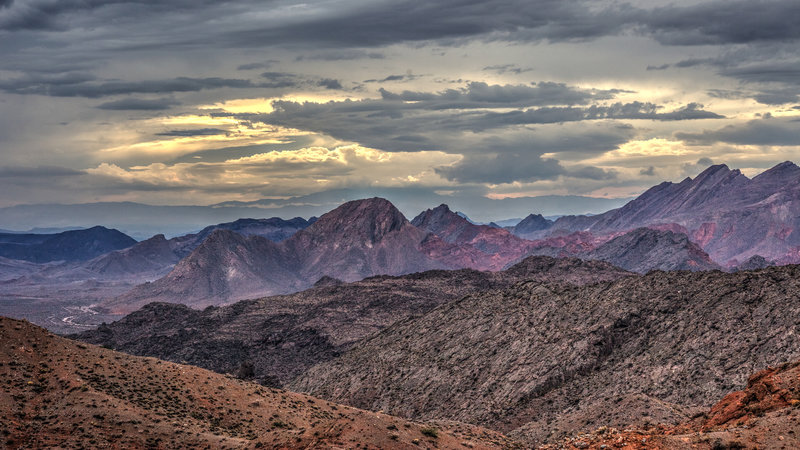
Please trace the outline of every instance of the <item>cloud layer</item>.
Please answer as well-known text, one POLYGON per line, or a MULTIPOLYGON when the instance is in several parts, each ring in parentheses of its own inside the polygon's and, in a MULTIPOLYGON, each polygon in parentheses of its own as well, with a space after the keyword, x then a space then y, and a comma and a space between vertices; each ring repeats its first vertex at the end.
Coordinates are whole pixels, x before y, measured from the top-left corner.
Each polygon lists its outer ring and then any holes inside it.
POLYGON ((455 195, 466 193, 502 197, 559 194, 628 197, 663 179, 676 180, 703 169, 697 162, 722 161, 752 173, 786 159, 800 160, 800 27, 800 3, 793 0, 683 0, 673 3, 643 0, 622 3, 611 0, 446 0, 437 2, 336 0, 321 2, 235 0, 221 3, 208 0, 0 0, 0 206, 22 202, 122 200, 196 204, 320 193, 339 188, 408 188, 455 195))

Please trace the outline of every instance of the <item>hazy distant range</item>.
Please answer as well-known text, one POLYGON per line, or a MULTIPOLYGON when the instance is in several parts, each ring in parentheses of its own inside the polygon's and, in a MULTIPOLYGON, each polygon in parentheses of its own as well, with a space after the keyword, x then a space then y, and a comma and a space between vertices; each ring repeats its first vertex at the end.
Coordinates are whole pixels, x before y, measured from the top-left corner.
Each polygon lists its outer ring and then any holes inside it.
POLYGON ((209 224, 230 221, 240 218, 257 218, 280 217, 285 218, 318 216, 350 200, 376 196, 386 198, 394 204, 408 217, 413 217, 421 211, 441 203, 447 203, 453 210, 465 213, 472 221, 485 222, 524 217, 531 213, 553 216, 576 214, 595 214, 619 207, 628 202, 631 198, 608 199, 577 196, 546 196, 511 198, 498 200, 472 195, 440 195, 424 190, 405 189, 341 189, 286 199, 268 199, 251 202, 229 202, 206 206, 157 206, 128 202, 110 202, 75 204, 51 204, 19 205, 0 209, 0 229, 22 231, 40 228, 52 230, 101 225, 119 230, 139 240, 161 233, 171 237, 199 230, 209 224))

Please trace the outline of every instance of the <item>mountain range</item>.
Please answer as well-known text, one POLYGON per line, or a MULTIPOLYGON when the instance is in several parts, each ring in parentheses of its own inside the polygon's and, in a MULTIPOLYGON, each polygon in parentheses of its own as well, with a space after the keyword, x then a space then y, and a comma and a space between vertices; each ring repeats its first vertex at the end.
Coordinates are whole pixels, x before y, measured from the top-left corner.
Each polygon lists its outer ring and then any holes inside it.
POLYGON ((195 307, 224 304, 243 299, 296 292, 310 287, 324 276, 350 282, 374 275, 398 275, 434 269, 504 270, 531 254, 601 260, 641 274, 653 270, 739 270, 792 262, 800 250, 793 237, 796 218, 794 195, 800 192, 800 168, 787 161, 751 179, 723 165, 711 166, 695 178, 676 183, 663 182, 621 208, 592 216, 565 216, 552 221, 534 213, 510 228, 474 224, 443 204, 421 212, 410 223, 396 207, 385 199, 375 198, 346 202, 318 219, 246 219, 210 226, 196 233, 167 239, 162 234, 138 243, 119 232, 99 227, 48 235, 0 235, 0 246, 35 248, 33 265, 22 259, 3 258, 0 291, 0 313, 25 316, 51 327, 84 327, 131 312, 151 301, 179 302, 195 307), (101 245, 100 233, 121 239, 117 251, 101 245), (40 313, 31 316, 30 299, 36 299, 40 313), (67 252, 73 261, 59 262, 67 252))
POLYGON ((731 170, 725 164, 711 166, 693 179, 687 178, 679 183, 665 182, 653 187, 623 207, 593 216, 567 216, 557 219, 545 233, 557 231, 586 231, 596 234, 624 231, 640 227, 673 227, 673 231, 680 231, 701 247, 716 262, 724 266, 735 266, 756 255, 785 264, 800 262, 800 172, 800 168, 788 160, 750 179, 737 170, 731 170))
POLYGON ((354 281, 376 275, 400 275, 434 269, 472 268, 478 270, 502 270, 530 255, 572 256, 606 261, 625 269, 644 273, 650 270, 706 270, 718 268, 699 247, 684 236, 667 230, 642 229, 571 251, 567 248, 550 246, 548 241, 530 241, 516 236, 506 229, 473 224, 444 205, 424 211, 410 222, 387 199, 373 198, 345 203, 282 242, 274 243, 257 236, 245 237, 234 232, 217 230, 161 279, 138 286, 120 297, 101 303, 116 313, 130 312, 152 301, 173 302, 180 298, 180 303, 200 308, 258 296, 292 293, 310 287, 319 279, 326 276, 346 281, 354 281))
POLYGON ((62 339, 28 323, 0 318, 0 428, 5 446, 42 447, 66 436, 68 445, 122 443, 133 446, 366 447, 681 448, 794 447, 800 408, 799 265, 791 264, 800 252, 795 235, 800 168, 787 161, 751 179, 723 165, 712 166, 693 179, 657 185, 623 207, 593 216, 564 216, 551 221, 535 212, 512 226, 478 225, 445 204, 421 212, 410 222, 390 201, 378 197, 345 202, 317 219, 241 219, 173 238, 159 235, 137 243, 118 231, 99 227, 48 235, 0 235, 0 246, 27 247, 30 260, 0 256, 0 308, 37 312, 52 329, 82 331, 62 339), (143 359, 114 351, 159 358, 143 359))

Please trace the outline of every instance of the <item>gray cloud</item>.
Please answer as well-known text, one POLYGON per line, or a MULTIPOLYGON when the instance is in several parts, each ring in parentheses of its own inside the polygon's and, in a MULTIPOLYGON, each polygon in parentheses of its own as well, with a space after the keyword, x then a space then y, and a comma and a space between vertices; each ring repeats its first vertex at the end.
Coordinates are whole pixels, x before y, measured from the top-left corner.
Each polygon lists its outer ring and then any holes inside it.
POLYGON ((241 71, 248 70, 263 69, 267 69, 280 62, 277 60, 266 60, 268 61, 243 64, 238 66, 237 69, 241 71))
POLYGON ((795 25, 800 17, 800 3, 792 0, 760 1, 724 1, 718 0, 684 7, 670 6, 657 8, 644 14, 640 12, 634 22, 640 24, 642 31, 653 34, 656 39, 665 44, 678 45, 702 45, 795 40, 800 38, 800 29, 795 25))
POLYGON ((281 88, 298 87, 301 83, 300 79, 296 74, 281 72, 263 72, 260 76, 268 81, 267 83, 263 83, 260 87, 281 88))
POLYGON ((107 110, 128 110, 151 111, 155 111, 171 109, 174 106, 182 104, 174 99, 166 98, 152 99, 126 98, 119 100, 103 103, 97 106, 98 109, 107 110))
POLYGON ((326 89, 333 90, 339 90, 344 89, 339 81, 340 80, 326 78, 319 81, 317 85, 326 89))
POLYGON ((800 101, 800 94, 797 89, 788 88, 786 89, 768 89, 757 93, 752 97, 760 103, 770 105, 781 105, 789 103, 794 103, 800 101))
POLYGON ((491 155, 469 155, 462 161, 453 166, 439 167, 435 169, 437 173, 452 181, 462 182, 495 183, 509 183, 515 181, 527 181, 550 180, 554 179, 566 172, 559 162, 553 159, 544 159, 535 155, 531 156, 507 154, 495 154, 491 155))
MULTIPOLYGON (((719 118, 724 116, 702 109, 701 105, 693 103, 672 111, 665 111, 657 105, 645 102, 615 103, 609 105, 567 106, 542 106, 593 102, 613 97, 617 91, 611 90, 601 91, 580 89, 557 83, 539 83, 533 86, 517 85, 489 85, 485 83, 470 83, 465 89, 451 89, 440 92, 404 91, 396 94, 381 88, 382 99, 336 101, 323 103, 300 103, 288 101, 273 101, 274 111, 268 114, 216 114, 236 117, 241 120, 282 126, 325 134, 335 138, 389 151, 412 151, 442 149, 452 152, 469 152, 476 142, 475 137, 462 137, 467 133, 485 133, 493 130, 515 128, 532 125, 568 123, 586 121, 636 119, 667 121, 719 118)), ((593 142, 585 141, 573 147, 577 151, 594 146, 593 142)))
POLYGON ((515 64, 503 64, 497 65, 487 66, 483 68, 484 71, 488 71, 500 74, 511 73, 516 74, 520 74, 525 72, 529 72, 533 70, 532 68, 522 68, 515 64))
POLYGON ((201 78, 178 77, 173 79, 136 81, 110 81, 96 82, 93 77, 82 74, 65 74, 68 76, 37 77, 19 78, 8 80, 0 80, 0 89, 10 93, 28 95, 32 94, 59 97, 76 97, 97 98, 109 96, 145 93, 150 94, 158 94, 182 92, 194 92, 208 89, 233 88, 275 87, 269 84, 257 85, 246 79, 232 79, 215 77, 201 78))
POLYGON ((69 177, 82 175, 86 172, 63 167, 51 166, 21 167, 19 166, 0 166, 0 178, 29 178, 33 179, 40 178, 63 177, 69 177))
POLYGON ((782 83, 794 85, 800 85, 800 61, 764 61, 766 62, 751 63, 723 68, 718 72, 722 75, 738 79, 745 82, 772 83, 782 83))
POLYGON ((675 133, 677 138, 691 145, 710 145, 718 142, 742 145, 763 145, 786 146, 796 146, 800 144, 800 121, 795 118, 769 118, 753 120, 741 125, 730 125, 714 130, 707 130, 697 133, 675 133))
POLYGON ((325 52, 307 55, 300 55, 295 58, 296 61, 312 60, 313 61, 340 61, 347 60, 370 59, 384 59, 385 55, 379 52, 354 49, 347 49, 343 50, 329 50, 325 52))
POLYGON ((228 133, 228 131, 222 129, 210 128, 203 128, 201 129, 177 130, 172 130, 164 132, 158 133, 155 135, 162 136, 185 137, 202 136, 206 136, 223 135, 228 133))
POLYGON ((417 79, 421 77, 421 75, 415 75, 410 73, 408 74, 397 74, 389 75, 381 79, 372 79, 364 80, 364 83, 379 83, 384 82, 407 81, 411 81, 417 79))

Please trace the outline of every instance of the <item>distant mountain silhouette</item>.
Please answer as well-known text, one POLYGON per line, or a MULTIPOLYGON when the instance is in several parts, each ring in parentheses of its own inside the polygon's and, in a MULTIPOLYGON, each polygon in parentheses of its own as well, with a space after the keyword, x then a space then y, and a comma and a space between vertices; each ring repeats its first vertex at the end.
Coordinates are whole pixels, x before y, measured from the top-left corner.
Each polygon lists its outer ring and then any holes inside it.
POLYGON ((115 229, 110 229, 100 226, 96 226, 88 229, 67 231, 54 234, 0 234, 0 256, 7 258, 27 261, 37 263, 43 263, 55 261, 85 261, 112 251, 127 248, 137 243, 134 239, 115 229))

